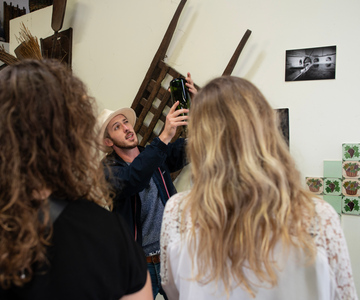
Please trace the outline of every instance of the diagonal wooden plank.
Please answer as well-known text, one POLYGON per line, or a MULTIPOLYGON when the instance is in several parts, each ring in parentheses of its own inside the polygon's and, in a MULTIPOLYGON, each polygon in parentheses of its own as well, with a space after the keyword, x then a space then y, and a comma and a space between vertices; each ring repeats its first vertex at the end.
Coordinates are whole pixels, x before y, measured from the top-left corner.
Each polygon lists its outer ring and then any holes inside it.
POLYGON ((132 107, 136 111, 137 106, 140 101, 148 83, 152 77, 153 72, 154 72, 159 61, 164 58, 167 50, 170 43, 176 27, 178 21, 181 13, 185 4, 187 0, 181 0, 175 13, 170 23, 161 43, 145 76, 143 81, 133 102, 132 107))
POLYGON ((229 62, 222 75, 224 76, 227 75, 231 75, 232 72, 244 47, 248 39, 251 34, 251 31, 248 29, 245 33, 229 62))

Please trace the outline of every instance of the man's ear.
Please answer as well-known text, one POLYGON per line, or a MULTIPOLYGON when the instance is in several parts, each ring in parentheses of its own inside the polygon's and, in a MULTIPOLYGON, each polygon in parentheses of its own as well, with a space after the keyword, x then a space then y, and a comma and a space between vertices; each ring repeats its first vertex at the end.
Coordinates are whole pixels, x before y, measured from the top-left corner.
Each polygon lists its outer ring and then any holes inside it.
POLYGON ((109 147, 112 147, 114 144, 112 140, 108 138, 105 138, 104 140, 104 144, 109 147))

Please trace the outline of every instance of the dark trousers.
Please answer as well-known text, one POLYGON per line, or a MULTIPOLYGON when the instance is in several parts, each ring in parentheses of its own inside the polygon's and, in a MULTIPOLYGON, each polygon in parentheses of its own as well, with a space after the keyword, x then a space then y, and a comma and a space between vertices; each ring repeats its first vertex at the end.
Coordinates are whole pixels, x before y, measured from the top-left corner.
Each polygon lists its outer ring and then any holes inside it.
POLYGON ((153 294, 154 300, 159 292, 164 298, 166 300, 168 299, 161 285, 160 270, 160 263, 148 263, 148 269, 150 274, 153 294))

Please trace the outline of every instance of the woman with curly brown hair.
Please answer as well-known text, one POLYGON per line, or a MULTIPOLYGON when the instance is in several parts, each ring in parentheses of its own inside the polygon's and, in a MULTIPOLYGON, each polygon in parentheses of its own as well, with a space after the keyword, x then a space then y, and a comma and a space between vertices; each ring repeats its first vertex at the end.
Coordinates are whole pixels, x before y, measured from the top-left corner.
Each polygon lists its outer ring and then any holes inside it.
POLYGON ((290 154, 287 145, 280 132, 275 113, 258 89, 246 79, 225 76, 213 80, 200 90, 192 103, 188 128, 188 154, 191 165, 193 186, 190 191, 177 194, 168 201, 163 218, 161 238, 162 280, 163 288, 170 299, 271 299, 314 299, 318 300, 343 299, 357 299, 347 248, 337 213, 329 204, 307 192, 302 186, 300 175, 290 154))
POLYGON ((147 273, 145 257, 141 249, 130 236, 123 220, 101 206, 112 206, 100 166, 99 155, 96 143, 96 122, 94 100, 88 96, 85 85, 64 66, 56 61, 43 61, 27 60, 7 67, 0 72, 0 299, 121 299, 151 299, 152 295, 147 273))

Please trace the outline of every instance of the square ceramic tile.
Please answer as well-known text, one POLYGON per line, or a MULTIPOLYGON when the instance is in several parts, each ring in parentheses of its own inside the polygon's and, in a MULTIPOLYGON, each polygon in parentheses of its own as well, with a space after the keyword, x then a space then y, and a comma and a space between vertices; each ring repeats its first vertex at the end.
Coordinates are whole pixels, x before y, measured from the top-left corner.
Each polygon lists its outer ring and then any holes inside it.
POLYGON ((346 214, 359 215, 360 215, 359 198, 351 197, 345 197, 345 195, 342 199, 342 213, 346 214))
POLYGON ((342 144, 342 152, 343 160, 360 160, 360 144, 352 144, 348 143, 350 144, 342 144))
POLYGON ((341 160, 339 161, 324 161, 323 164, 323 176, 326 177, 330 177, 341 178, 342 176, 342 162, 341 160))
POLYGON ((360 194, 359 190, 360 188, 360 181, 357 179, 344 179, 342 183, 342 192, 344 196, 351 197, 358 197, 360 194))
POLYGON ((340 196, 342 191, 342 187, 341 189, 342 183, 342 179, 340 178, 333 178, 327 177, 325 178, 324 179, 324 192, 323 190, 324 195, 340 196))
POLYGON ((360 176, 360 161, 353 161, 347 160, 349 161, 343 161, 342 166, 342 175, 343 177, 348 179, 355 178, 359 178, 360 176))
POLYGON ((322 177, 306 177, 305 180, 308 190, 315 194, 317 194, 319 195, 323 193, 324 182, 322 177))
POLYGON ((340 196, 331 196, 325 195, 324 194, 323 199, 331 205, 335 210, 338 214, 341 214, 342 210, 342 197, 340 196))

